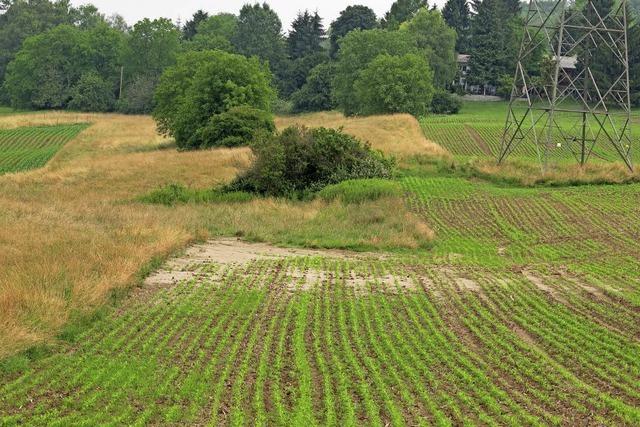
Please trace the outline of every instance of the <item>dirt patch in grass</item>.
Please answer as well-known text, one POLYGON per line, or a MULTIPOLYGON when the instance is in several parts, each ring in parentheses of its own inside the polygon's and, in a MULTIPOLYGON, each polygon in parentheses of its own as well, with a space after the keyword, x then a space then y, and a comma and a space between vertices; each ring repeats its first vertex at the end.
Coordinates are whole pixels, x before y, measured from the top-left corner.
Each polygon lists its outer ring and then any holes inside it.
MULTIPOLYGON (((215 265, 236 267, 244 266, 260 260, 273 261, 302 257, 309 258, 317 257, 339 261, 351 261, 355 262, 370 260, 379 261, 389 258, 385 255, 373 253, 360 253, 337 250, 318 250, 287 248, 282 248, 262 243, 251 243, 237 239, 218 239, 190 247, 180 256, 170 260, 159 270, 148 277, 145 282, 146 291, 152 293, 156 289, 164 289, 189 280, 216 280, 220 278, 219 273, 210 273, 208 266, 215 265)), ((364 294, 374 292, 397 294, 417 291, 422 285, 410 277, 401 274, 388 272, 379 274, 363 273, 359 271, 345 271, 336 276, 320 268, 310 267, 288 266, 282 273, 281 281, 286 291, 310 291, 326 285, 333 280, 341 283, 348 288, 354 290, 356 294, 364 294)), ((282 267, 274 265, 274 269, 282 267)))

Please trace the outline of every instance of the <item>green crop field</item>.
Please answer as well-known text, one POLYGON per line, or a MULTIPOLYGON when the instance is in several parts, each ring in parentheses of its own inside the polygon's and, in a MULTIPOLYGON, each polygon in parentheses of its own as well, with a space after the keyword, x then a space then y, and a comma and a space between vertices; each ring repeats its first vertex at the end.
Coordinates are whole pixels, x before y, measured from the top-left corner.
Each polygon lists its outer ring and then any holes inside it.
MULTIPOLYGON (((432 141, 443 146, 455 156, 463 158, 478 157, 496 157, 500 150, 503 131, 507 114, 507 102, 466 102, 463 107, 460 114, 444 116, 434 115, 423 118, 421 124, 426 136, 432 141)), ((617 160, 618 156, 614 148, 606 139, 603 133, 596 138, 598 142, 594 147, 593 160, 617 160)), ((513 152, 513 156, 525 159, 537 159, 537 152, 532 138, 529 138, 530 144, 520 144, 513 152)), ((561 161, 571 160, 572 156, 565 146, 560 149, 550 151, 550 158, 561 161)), ((574 122, 574 118, 562 113, 557 113, 556 119, 565 131, 569 130, 574 122)), ((634 138, 640 138, 640 128, 637 124, 640 120, 640 111, 634 110, 632 114, 632 126, 631 131, 634 138)), ((640 159, 640 147, 634 147, 633 155, 636 159, 640 159)), ((545 138, 541 133, 540 138, 545 138)), ((542 132, 540 126, 538 131, 542 132)))
POLYGON ((25 356, 12 358, 0 387, 0 422, 5 425, 193 424, 198 425, 477 425, 637 425, 640 421, 640 185, 572 188, 556 190, 505 188, 444 177, 402 179, 408 203, 436 229, 438 237, 431 251, 380 258, 301 256, 236 264, 212 262, 183 263, 173 275, 187 275, 175 285, 143 289, 117 310, 104 312, 90 329, 63 333, 66 345, 30 364, 25 356))
POLYGON ((22 127, 0 131, 0 174, 24 171, 43 167, 65 144, 74 138, 88 126, 84 124, 75 124, 71 125, 46 126, 38 127, 22 127))

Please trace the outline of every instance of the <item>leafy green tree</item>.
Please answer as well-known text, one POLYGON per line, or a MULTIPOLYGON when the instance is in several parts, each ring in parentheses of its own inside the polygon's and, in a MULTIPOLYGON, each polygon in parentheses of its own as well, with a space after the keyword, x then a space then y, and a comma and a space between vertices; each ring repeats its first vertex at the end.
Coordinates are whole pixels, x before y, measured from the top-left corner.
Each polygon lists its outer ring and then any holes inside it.
POLYGON ((287 98, 293 93, 301 88, 306 82, 311 70, 317 66, 330 60, 324 52, 319 52, 314 54, 310 54, 305 56, 288 62, 288 66, 285 77, 280 84, 280 95, 285 98, 287 98))
POLYGON ((234 48, 231 41, 235 34, 238 28, 238 19, 235 15, 226 13, 216 15, 212 16, 199 24, 197 31, 191 42, 188 43, 187 48, 194 50, 221 50, 229 52, 233 52, 234 48))
POLYGON ((267 3, 243 6, 238 17, 238 27, 232 40, 234 46, 237 52, 248 57, 255 56, 268 63, 272 72, 279 78, 283 78, 286 71, 286 64, 285 41, 282 32, 282 23, 276 12, 272 10, 267 3))
POLYGON ((30 1, 3 1, 4 13, 0 14, 0 85, 4 79, 7 66, 14 58, 27 38, 43 33, 59 25, 73 23, 70 8, 69 1, 30 0, 30 1))
POLYGON ((312 15, 306 9, 304 13, 299 13, 292 24, 292 28, 288 36, 287 41, 289 55, 292 59, 296 59, 315 54, 322 51, 322 43, 324 39, 325 33, 324 27, 321 19, 317 12, 312 15))
POLYGON ((425 51, 429 64, 434 73, 434 83, 436 87, 443 88, 450 84, 454 79, 457 69, 455 49, 456 39, 456 32, 446 24, 440 12, 436 10, 430 10, 423 8, 409 21, 405 22, 401 27, 401 31, 406 31, 413 35, 416 41, 418 48, 425 51))
POLYGON ((331 57, 335 58, 339 49, 339 41, 350 32, 356 30, 364 30, 375 29, 378 25, 376 14, 371 8, 361 5, 349 6, 341 12, 338 18, 330 25, 330 51, 331 57))
POLYGON ((428 0, 396 0, 392 5, 390 10, 386 13, 384 18, 382 21, 382 27, 385 28, 394 30, 400 27, 401 24, 413 18, 413 17, 420 9, 428 7, 428 0))
POLYGON ((387 54, 382 54, 375 58, 363 71, 355 82, 354 94, 358 104, 358 113, 365 115, 392 113, 409 113, 415 116, 421 116, 426 114, 430 107, 434 92, 433 81, 433 73, 423 55, 415 54, 408 54, 401 56, 394 56, 387 54))
POLYGON ((134 25, 128 39, 125 57, 125 73, 129 81, 140 75, 160 76, 167 66, 175 65, 176 57, 180 49, 180 32, 170 20, 164 18, 152 20, 146 18, 134 25))
POLYGON ((110 85, 114 92, 117 79, 117 61, 120 55, 122 34, 104 25, 85 31, 64 24, 42 34, 28 38, 14 60, 9 65, 4 86, 11 99, 12 105, 21 108, 66 108, 73 97, 72 91, 83 75, 93 72, 110 85))
POLYGON ((471 56, 469 82, 481 85, 498 85, 503 76, 512 74, 515 67, 519 46, 518 28, 523 27, 518 12, 513 10, 513 5, 503 0, 483 0, 477 6, 477 13, 472 21, 471 32, 471 44, 469 52, 471 56))
POLYGON ((376 29, 365 31, 352 31, 343 38, 335 69, 335 75, 333 83, 334 99, 339 109, 347 115, 353 115, 359 113, 361 109, 361 105, 354 95, 355 91, 354 86, 360 75, 374 59, 383 54, 396 55, 401 56, 407 54, 425 54, 417 48, 413 35, 406 31, 389 31, 376 29))
POLYGON ((317 66, 311 70, 304 85, 292 95, 291 99, 293 104, 293 112, 297 113, 304 112, 327 111, 333 109, 332 90, 332 82, 334 71, 334 65, 330 63, 324 63, 317 66))
POLYGON ((209 14, 202 10, 198 10, 189 21, 187 21, 182 29, 182 35, 185 40, 191 40, 197 35, 199 25, 205 21, 209 18, 209 14))
POLYGON ((123 33, 129 33, 131 30, 131 28, 126 21, 122 15, 118 14, 114 14, 106 18, 106 22, 110 27, 123 33))
POLYGON ((67 107, 72 110, 90 112, 107 112, 113 110, 116 102, 114 94, 113 85, 103 79, 97 72, 90 72, 82 75, 79 81, 75 84, 71 90, 71 99, 67 107))
POLYGON ((469 48, 470 38, 471 13, 468 2, 467 0, 448 0, 442 11, 443 18, 448 25, 455 30, 457 34, 456 47, 456 51, 460 53, 467 53, 469 48))
POLYGON ((208 51, 196 52, 192 51, 180 56, 176 65, 168 68, 162 76, 155 95, 155 108, 153 114, 159 129, 164 134, 174 137, 180 148, 195 148, 200 147, 199 132, 207 126, 212 116, 227 111, 232 108, 244 105, 269 112, 275 95, 271 85, 272 77, 267 66, 255 58, 249 58, 220 51, 208 51))
POLYGON ((70 13, 73 24, 77 27, 83 29, 89 29, 107 23, 106 17, 101 13, 99 11, 97 7, 91 4, 85 4, 87 5, 82 5, 77 8, 71 8, 70 13))

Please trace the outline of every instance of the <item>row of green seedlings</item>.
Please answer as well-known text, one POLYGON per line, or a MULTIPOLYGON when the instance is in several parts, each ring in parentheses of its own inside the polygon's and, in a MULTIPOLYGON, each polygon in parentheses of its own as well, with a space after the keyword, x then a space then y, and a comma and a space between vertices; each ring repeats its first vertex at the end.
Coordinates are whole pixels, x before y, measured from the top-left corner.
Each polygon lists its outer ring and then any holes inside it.
POLYGON ((55 155, 60 148, 87 127, 83 124, 46 127, 26 128, 19 128, 0 132, 0 173, 17 172, 42 167, 55 155))
MULTIPOLYGON (((559 363, 557 354, 538 344, 537 340, 544 336, 548 337, 547 344, 560 338, 551 330, 540 330, 536 319, 523 318, 517 310, 514 314, 514 306, 522 307, 527 305, 536 291, 532 286, 525 287, 522 282, 507 286, 509 279, 483 274, 474 277, 481 289, 477 292, 459 292, 451 284, 454 278, 435 275, 431 277, 447 292, 442 301, 448 301, 442 312, 450 313, 455 310, 451 319, 461 322, 463 327, 470 332, 476 347, 481 345, 477 352, 487 365, 487 370, 493 374, 496 381, 506 381, 520 401, 543 419, 545 424, 564 424, 581 419, 591 421, 595 411, 596 422, 606 424, 614 422, 629 422, 637 417, 638 413, 633 407, 607 393, 607 387, 598 388, 580 373, 573 372, 576 365, 559 363), (514 295, 513 290, 520 290, 514 295)), ((556 318, 563 314, 563 309, 547 303, 550 312, 556 318)), ((582 333, 576 333, 570 338, 582 338, 582 333)), ((588 351, 598 352, 591 346, 588 351)), ((581 351, 573 347, 572 352, 581 351)), ((569 338, 561 342, 567 343, 569 338)), ((607 362, 601 361, 602 366, 607 362)))

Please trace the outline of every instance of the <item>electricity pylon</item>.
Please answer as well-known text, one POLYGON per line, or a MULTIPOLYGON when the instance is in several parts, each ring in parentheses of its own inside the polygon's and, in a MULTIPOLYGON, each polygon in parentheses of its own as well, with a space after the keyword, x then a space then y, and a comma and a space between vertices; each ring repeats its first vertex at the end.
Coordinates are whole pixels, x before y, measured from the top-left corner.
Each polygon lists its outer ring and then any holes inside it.
POLYGON ((520 147, 520 152, 531 152, 533 146, 544 172, 550 158, 572 156, 583 166, 592 156, 608 160, 621 158, 629 169, 633 171, 631 129, 631 106, 629 64, 627 0, 617 0, 609 3, 610 11, 603 11, 598 1, 589 0, 581 7, 569 4, 567 0, 557 0, 549 10, 548 3, 530 0, 525 22, 524 35, 519 53, 506 122, 498 158, 499 164, 520 147))

